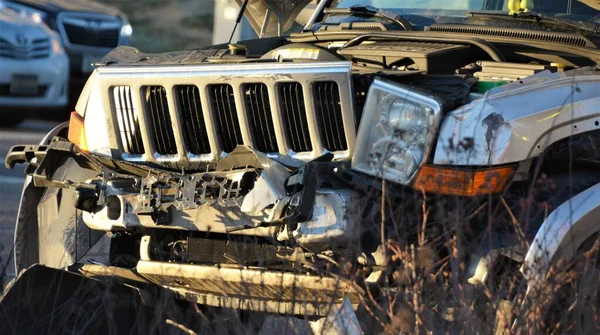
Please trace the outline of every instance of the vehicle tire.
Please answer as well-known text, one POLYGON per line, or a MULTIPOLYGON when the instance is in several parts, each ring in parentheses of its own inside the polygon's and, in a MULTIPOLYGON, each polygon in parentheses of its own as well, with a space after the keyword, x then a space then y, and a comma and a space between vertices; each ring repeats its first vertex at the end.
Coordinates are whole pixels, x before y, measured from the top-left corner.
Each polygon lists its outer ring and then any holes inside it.
MULTIPOLYGON (((530 243, 549 214, 561 205, 576 195, 586 190, 600 182, 600 175, 599 171, 577 170, 571 173, 567 173, 540 178, 535 184, 531 199, 527 200, 525 196, 517 194, 511 198, 506 197, 510 207, 524 233, 526 240, 530 243)), ((555 291, 545 292, 545 297, 528 297, 528 302, 518 306, 529 306, 525 308, 518 308, 513 305, 502 311, 498 310, 496 304, 491 304, 492 310, 481 308, 481 312, 486 314, 482 318, 489 320, 494 320, 495 334, 502 334, 514 324, 518 327, 526 327, 525 332, 531 332, 531 321, 527 319, 528 311, 535 306, 540 306, 540 300, 551 298, 555 291), (503 318, 496 318, 499 313, 504 314, 503 318)), ((512 290, 525 290, 527 286, 523 278, 509 272, 501 272, 495 274, 492 279, 496 286, 494 288, 500 291, 518 293, 512 290), (515 282, 522 279, 523 282, 515 282)), ((507 229, 506 237, 494 248, 515 246, 525 254, 527 250, 523 249, 516 232, 512 229, 507 229)), ((503 226, 512 227, 511 218, 509 217, 504 219, 503 226)), ((510 305, 514 303, 510 300, 502 300, 510 305)), ((539 329, 541 325, 537 324, 533 328, 539 329)), ((543 324, 548 324, 551 320, 546 320, 543 324)), ((547 331, 551 333, 556 333, 552 330, 547 331)), ((564 330, 557 333, 565 333, 564 330)), ((538 315, 538 319, 542 317, 538 315)))
POLYGON ((511 206, 519 221, 527 238, 532 241, 538 230, 548 215, 565 202, 574 196, 599 183, 600 183, 600 172, 588 170, 576 170, 569 173, 565 173, 547 177, 543 176, 536 181, 532 197, 529 201, 524 197, 517 199, 512 199, 513 206, 511 206))
POLYGON ((26 119, 28 115, 22 111, 11 111, 9 112, 0 114, 0 126, 3 127, 12 127, 20 123, 26 119))
POLYGON ((600 235, 596 233, 585 241, 572 259, 557 276, 556 289, 544 321, 545 333, 600 334, 600 235))

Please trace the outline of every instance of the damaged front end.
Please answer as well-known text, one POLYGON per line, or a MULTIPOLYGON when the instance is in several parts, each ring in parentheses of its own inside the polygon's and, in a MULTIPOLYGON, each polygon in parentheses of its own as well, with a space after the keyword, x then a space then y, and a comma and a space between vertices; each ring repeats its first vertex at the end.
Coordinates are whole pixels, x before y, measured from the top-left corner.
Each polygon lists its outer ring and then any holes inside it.
POLYGON ((218 164, 212 172, 178 173, 88 154, 64 139, 56 136, 49 146, 16 147, 7 155, 7 165, 29 162, 28 170, 36 186, 71 188, 75 190, 74 205, 81 213, 81 219, 91 230, 106 231, 111 238, 107 265, 131 269, 146 282, 169 288, 189 300, 208 306, 229 307, 266 312, 301 315, 327 315, 333 303, 341 303, 345 297, 356 309, 364 292, 361 283, 352 278, 356 271, 371 271, 377 257, 363 255, 359 245, 363 226, 364 202, 360 199, 371 191, 363 177, 334 163, 328 155, 296 167, 287 166, 247 147, 239 146, 218 164), (63 180, 57 180, 47 173, 60 159, 71 158, 80 167, 97 171, 97 177, 81 182, 70 180, 68 174, 63 180), (130 251, 127 258, 118 246, 124 235, 128 241, 135 240, 139 250, 130 251))
POLYGON ((247 147, 240 146, 219 163, 214 171, 200 173, 184 174, 148 169, 145 177, 103 172, 101 176, 76 187, 76 208, 83 210, 83 220, 92 229, 108 231, 131 230, 143 228, 163 228, 220 234, 239 234, 272 238, 281 243, 292 240, 308 250, 319 250, 326 246, 343 246, 351 243, 356 234, 360 220, 360 212, 351 213, 358 206, 359 192, 347 187, 355 175, 327 162, 311 162, 299 168, 290 168, 247 147))

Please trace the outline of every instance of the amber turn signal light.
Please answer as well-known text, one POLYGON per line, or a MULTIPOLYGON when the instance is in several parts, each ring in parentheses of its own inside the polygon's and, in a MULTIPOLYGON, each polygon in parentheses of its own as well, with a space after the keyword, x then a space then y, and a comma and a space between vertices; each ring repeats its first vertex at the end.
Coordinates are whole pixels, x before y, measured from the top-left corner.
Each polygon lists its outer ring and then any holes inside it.
POLYGON ((85 134, 84 119, 75 111, 71 113, 69 123, 68 137, 69 141, 75 144, 83 151, 87 151, 87 143, 85 134))
POLYGON ((502 192, 508 183, 515 169, 515 166, 507 166, 476 170, 472 170, 454 169, 428 165, 424 165, 419 171, 412 188, 430 193, 435 193, 448 195, 467 196, 474 196, 498 193, 502 192))

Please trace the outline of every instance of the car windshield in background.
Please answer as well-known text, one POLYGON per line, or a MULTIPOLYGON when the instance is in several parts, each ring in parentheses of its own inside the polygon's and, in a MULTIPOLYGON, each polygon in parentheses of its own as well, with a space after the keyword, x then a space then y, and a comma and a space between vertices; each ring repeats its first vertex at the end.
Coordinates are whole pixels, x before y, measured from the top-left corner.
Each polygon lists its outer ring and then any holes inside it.
MULTIPOLYGON (((397 14, 433 17, 466 17, 469 12, 484 12, 488 14, 509 14, 509 0, 334 0, 332 8, 349 8, 353 6, 370 6, 397 14)), ((529 0, 521 2, 521 7, 526 7, 528 12, 543 17, 587 22, 600 23, 600 2, 596 0, 529 0)))

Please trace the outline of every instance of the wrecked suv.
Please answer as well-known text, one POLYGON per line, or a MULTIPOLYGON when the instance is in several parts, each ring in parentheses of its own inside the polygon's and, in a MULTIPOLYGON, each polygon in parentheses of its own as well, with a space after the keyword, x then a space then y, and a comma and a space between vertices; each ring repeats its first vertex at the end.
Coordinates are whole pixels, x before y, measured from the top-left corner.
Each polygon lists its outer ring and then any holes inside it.
POLYGON ((48 268, 65 268, 70 275, 121 282, 151 292, 158 287, 198 306, 226 307, 264 313, 325 317, 335 308, 350 311, 364 327, 369 316, 380 326, 397 303, 411 306, 424 324, 423 310, 445 322, 459 321, 462 308, 474 308, 480 317, 496 327, 518 327, 518 320, 549 286, 558 264, 592 265, 555 290, 556 296, 536 311, 542 326, 556 315, 572 315, 574 300, 592 314, 568 317, 582 327, 594 327, 598 311, 598 264, 593 261, 598 252, 600 205, 600 132, 599 7, 595 1, 320 1, 302 32, 282 35, 303 14, 309 1, 250 0, 241 7, 261 39, 164 54, 146 54, 130 47, 119 47, 106 56, 90 77, 69 122, 51 131, 40 145, 13 147, 5 164, 27 163, 27 176, 15 234, 15 262, 18 272, 39 263, 48 268), (450 269, 459 278, 434 301, 415 306, 416 299, 432 293, 413 281, 423 270, 428 281, 443 281, 450 269), (465 290, 481 293, 471 306, 442 296, 465 290), (484 310, 490 306, 513 306, 502 319, 484 310))

